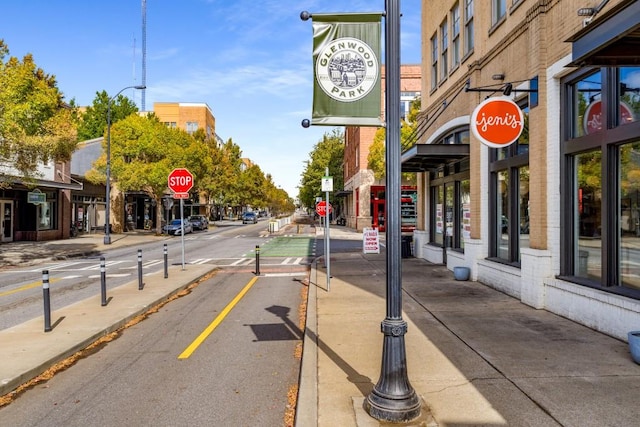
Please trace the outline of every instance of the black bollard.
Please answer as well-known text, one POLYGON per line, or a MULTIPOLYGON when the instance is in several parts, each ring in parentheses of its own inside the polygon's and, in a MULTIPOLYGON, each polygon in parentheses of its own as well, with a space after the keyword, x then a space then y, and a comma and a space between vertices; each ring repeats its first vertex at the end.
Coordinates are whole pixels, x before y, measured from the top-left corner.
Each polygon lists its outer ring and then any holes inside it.
POLYGON ((138 286, 139 290, 143 290, 143 281, 142 276, 143 278, 142 271, 142 251, 140 248, 138 251, 138 258, 137 256, 138 262, 138 286))
POLYGON ((44 269, 42 273, 43 275, 42 281, 44 304, 44 332, 49 332, 52 330, 51 325, 51 317, 50 300, 49 277, 49 271, 44 269))
POLYGON ((255 249, 256 257, 256 270, 255 274, 259 276, 260 274, 260 249, 259 245, 256 245, 255 249))
POLYGON ((101 306, 106 306, 107 304, 106 287, 106 270, 105 259, 104 257, 100 257, 100 263, 101 285, 101 306))
POLYGON ((164 253, 164 277, 165 279, 168 278, 168 252, 167 245, 165 242, 163 251, 164 253))

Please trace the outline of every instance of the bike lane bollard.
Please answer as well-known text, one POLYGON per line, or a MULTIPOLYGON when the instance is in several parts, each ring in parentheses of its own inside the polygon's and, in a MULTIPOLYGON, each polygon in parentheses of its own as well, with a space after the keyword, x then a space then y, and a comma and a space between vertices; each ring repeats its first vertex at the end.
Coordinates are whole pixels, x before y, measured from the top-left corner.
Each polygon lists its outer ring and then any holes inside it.
POLYGON ((255 274, 259 276, 260 274, 260 249, 259 245, 256 245, 255 249, 256 257, 256 270, 255 274))
POLYGON ((100 264, 101 286, 101 306, 106 306, 107 304, 106 287, 106 272, 105 257, 100 257, 100 264))
POLYGON ((49 270, 43 270, 42 275, 43 275, 42 280, 43 293, 44 303, 44 332, 49 332, 52 330, 51 325, 51 317, 50 300, 49 277, 49 270))
POLYGON ((168 252, 167 245, 165 242, 163 250, 164 258, 164 277, 165 279, 168 278, 168 252))
POLYGON ((138 248, 138 257, 137 255, 138 263, 138 286, 139 290, 143 290, 142 267, 142 250, 138 248))

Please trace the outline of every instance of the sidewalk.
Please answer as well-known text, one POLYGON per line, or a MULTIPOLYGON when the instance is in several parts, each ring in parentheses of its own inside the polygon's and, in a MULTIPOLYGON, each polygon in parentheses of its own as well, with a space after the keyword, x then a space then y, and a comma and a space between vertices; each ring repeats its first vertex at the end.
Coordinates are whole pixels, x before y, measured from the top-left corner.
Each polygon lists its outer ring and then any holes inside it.
MULTIPOLYGON (((454 280, 451 270, 410 257, 402 260, 404 320, 409 324, 405 338, 409 381, 424 404, 419 419, 405 425, 422 426, 636 426, 640 417, 640 367, 631 360, 627 344, 542 310, 533 309, 508 296, 476 282, 454 280)), ((315 263, 311 271, 307 317, 296 419, 296 426, 380 426, 361 407, 380 376, 383 337, 379 327, 386 314, 386 258, 383 254, 331 253, 330 291, 326 291, 326 277, 322 262, 315 263)), ((168 281, 160 274, 146 277, 144 291, 138 291, 137 280, 110 291, 111 302, 101 308, 99 295, 52 313, 52 322, 64 317, 50 333, 44 333, 42 317, 0 332, 0 396, 5 395, 57 362, 81 349, 197 280, 209 271, 207 266, 188 265, 185 272, 175 265, 170 268, 168 281)), ((99 251, 102 235, 46 244, 55 250, 49 256, 69 256, 74 243, 99 251)), ((362 235, 349 228, 331 226, 331 239, 360 239, 362 235)), ((118 240, 114 234, 112 245, 136 244, 136 239, 157 238, 130 234, 118 240)))
MULTIPOLYGON (((444 267, 413 258, 402 260, 403 318, 409 324, 405 339, 409 380, 423 404, 421 417, 404 426, 637 426, 640 419, 640 367, 633 362, 626 343, 545 311, 533 309, 506 295, 476 282, 454 280, 453 273, 444 267)), ((377 426, 382 424, 370 417, 361 406, 380 377, 383 337, 379 327, 386 314, 386 254, 332 254, 330 292, 326 292, 326 275, 319 261, 312 272, 300 388, 296 420, 296 426, 377 426)), ((331 239, 350 229, 331 227, 331 239)))

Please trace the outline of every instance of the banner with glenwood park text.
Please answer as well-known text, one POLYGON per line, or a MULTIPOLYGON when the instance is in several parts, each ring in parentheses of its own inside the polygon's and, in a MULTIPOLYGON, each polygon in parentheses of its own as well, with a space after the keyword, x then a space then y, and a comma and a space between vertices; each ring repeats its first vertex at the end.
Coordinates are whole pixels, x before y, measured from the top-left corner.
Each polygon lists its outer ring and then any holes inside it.
POLYGON ((318 14, 314 13, 312 17, 313 25, 313 55, 314 77, 312 125, 341 126, 382 126, 381 117, 382 95, 380 85, 381 14, 318 14))

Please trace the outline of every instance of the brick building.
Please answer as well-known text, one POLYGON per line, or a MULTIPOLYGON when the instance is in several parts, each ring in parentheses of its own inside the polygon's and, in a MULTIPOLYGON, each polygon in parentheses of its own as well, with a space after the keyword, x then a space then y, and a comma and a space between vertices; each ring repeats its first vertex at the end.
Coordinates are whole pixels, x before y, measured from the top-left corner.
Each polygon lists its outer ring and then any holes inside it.
MULTIPOLYGON (((344 197, 341 215, 346 221, 348 226, 361 230, 366 227, 376 227, 384 231, 384 196, 385 181, 375 179, 372 169, 368 169, 368 156, 377 128, 373 127, 361 127, 347 126, 345 130, 345 145, 343 169, 344 179, 344 190, 336 194, 344 197)), ((401 116, 404 117, 408 114, 411 101, 420 97, 421 85, 421 70, 420 65, 401 65, 401 116)), ((415 225, 415 215, 408 212, 405 219, 405 230, 413 229, 415 225)), ((381 73, 382 79, 381 83, 382 91, 381 97, 382 113, 384 122, 384 98, 385 77, 384 66, 381 73)), ((415 185, 404 185, 406 195, 415 193, 415 185)), ((415 213, 415 208, 410 210, 415 213)))
POLYGON ((636 177, 640 175, 640 54, 637 48, 640 40, 640 2, 627 0, 592 2, 573 0, 494 0, 483 2, 468 0, 422 1, 422 104, 419 143, 402 154, 402 170, 417 173, 418 191, 418 226, 414 234, 414 255, 449 267, 468 266, 474 279, 500 290, 532 306, 545 309, 622 339, 640 324, 640 185, 636 177), (487 145, 474 133, 472 115, 479 104, 490 97, 505 97, 515 102, 523 112, 524 131, 514 143, 498 147, 487 145))

